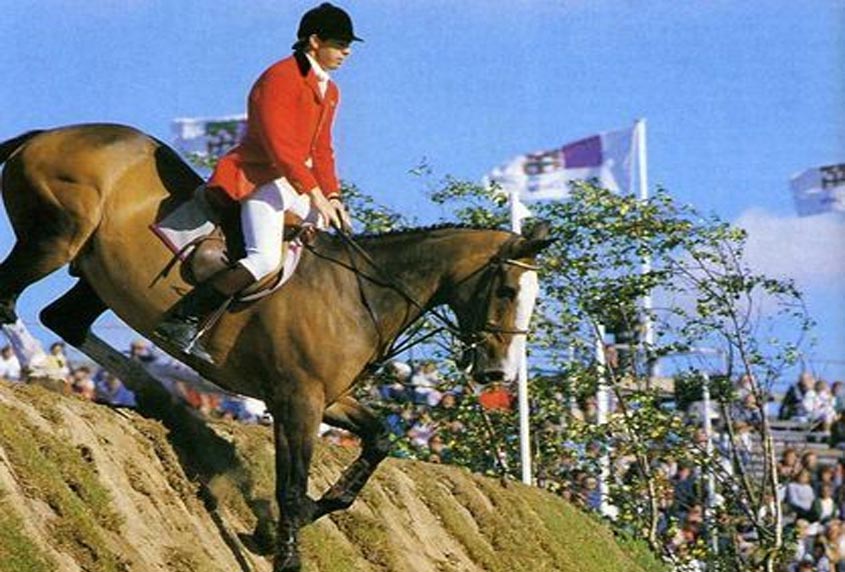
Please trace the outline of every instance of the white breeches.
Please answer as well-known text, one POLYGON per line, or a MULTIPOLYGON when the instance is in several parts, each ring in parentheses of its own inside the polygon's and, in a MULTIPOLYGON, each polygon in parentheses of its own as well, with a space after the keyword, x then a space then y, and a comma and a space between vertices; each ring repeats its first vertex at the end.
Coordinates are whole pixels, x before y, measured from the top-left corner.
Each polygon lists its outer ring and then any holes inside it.
POLYGON ((309 195, 297 193, 283 177, 260 186, 241 202, 241 222, 245 245, 246 257, 239 261, 258 281, 279 268, 282 260, 282 243, 284 227, 284 212, 290 211, 299 216, 306 222, 314 223, 318 228, 324 228, 322 218, 312 206, 309 195))

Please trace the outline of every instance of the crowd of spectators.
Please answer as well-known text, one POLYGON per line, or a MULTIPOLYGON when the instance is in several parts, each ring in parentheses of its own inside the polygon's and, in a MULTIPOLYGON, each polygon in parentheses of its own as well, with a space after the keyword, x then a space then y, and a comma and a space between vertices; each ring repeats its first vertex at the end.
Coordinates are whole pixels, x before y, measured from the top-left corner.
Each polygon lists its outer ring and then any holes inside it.
MULTIPOLYGON (((217 419, 227 419, 250 423, 266 423, 270 420, 262 401, 221 391, 178 362, 160 354, 147 341, 138 339, 132 342, 125 356, 138 362, 169 391, 173 398, 187 405, 198 414, 217 419)), ((50 345, 44 368, 52 373, 52 377, 59 377, 59 386, 50 385, 63 393, 76 395, 81 398, 114 407, 136 408, 137 402, 136 395, 118 378, 103 368, 87 360, 73 361, 68 358, 63 341, 56 341, 50 345)), ((3 346, 0 350, 0 378, 13 382, 25 382, 27 378, 10 346, 3 346)))
POLYGON ((825 431, 829 431, 845 409, 845 383, 840 381, 834 382, 832 386, 822 379, 816 379, 810 372, 804 372, 799 377, 798 381, 789 388, 784 397, 779 410, 778 417, 782 420, 792 420, 806 423, 825 431))
MULTIPOLYGON (((382 368, 374 381, 363 389, 364 394, 359 396, 363 402, 375 409, 384 420, 394 441, 393 456, 410 457, 436 463, 450 463, 453 459, 453 445, 459 442, 462 434, 466 428, 456 412, 460 404, 469 397, 472 390, 462 385, 457 385, 444 380, 434 362, 427 361, 411 364, 400 361, 391 361, 382 368)), ((511 411, 514 406, 514 394, 506 383, 491 383, 471 394, 485 412, 493 414, 511 411)), ((356 443, 355 438, 341 430, 324 427, 324 436, 334 443, 351 446, 356 443)))

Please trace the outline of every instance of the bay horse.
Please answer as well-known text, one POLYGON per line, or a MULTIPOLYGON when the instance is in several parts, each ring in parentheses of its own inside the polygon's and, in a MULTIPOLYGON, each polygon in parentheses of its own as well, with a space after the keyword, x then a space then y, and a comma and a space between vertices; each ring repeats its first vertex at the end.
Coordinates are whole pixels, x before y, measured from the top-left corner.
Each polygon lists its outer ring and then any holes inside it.
MULTIPOLYGON (((432 227, 357 238, 360 252, 330 233, 322 233, 304 254, 292 279, 280 290, 254 303, 232 305, 204 338, 216 365, 196 362, 180 353, 168 352, 225 389, 264 400, 273 418, 277 501, 280 510, 273 570, 300 570, 298 529, 331 511, 348 508, 389 449, 388 432, 374 413, 349 395, 354 386, 412 322, 442 303, 453 310, 460 335, 467 343, 473 376, 480 381, 511 379, 516 375, 515 337, 525 334, 538 287, 534 256, 550 242, 542 225, 524 237, 505 231, 450 227, 432 227), (362 445, 360 455, 318 501, 308 497, 307 484, 313 446, 321 420, 359 435, 362 445)), ((69 343, 85 351, 94 319, 110 308, 131 327, 148 338, 167 311, 191 288, 178 271, 166 271, 173 255, 148 228, 189 196, 202 180, 170 147, 131 127, 109 124, 90 124, 30 132, 0 144, 0 163, 5 163, 1 192, 17 241, 0 267, 0 325, 20 324, 15 308, 17 297, 28 286, 69 263, 78 283, 39 314, 44 324, 69 343)))

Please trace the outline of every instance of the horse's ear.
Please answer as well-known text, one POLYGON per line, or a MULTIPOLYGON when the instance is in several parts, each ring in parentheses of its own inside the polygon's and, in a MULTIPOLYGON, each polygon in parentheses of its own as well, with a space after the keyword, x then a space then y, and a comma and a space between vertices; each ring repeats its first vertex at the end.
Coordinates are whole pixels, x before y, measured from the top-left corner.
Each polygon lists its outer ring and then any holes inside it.
POLYGON ((544 240, 549 238, 551 227, 549 221, 539 220, 522 231, 523 237, 529 240, 544 240))
POLYGON ((551 228, 549 223, 545 221, 539 221, 523 231, 524 240, 518 241, 513 247, 509 257, 516 259, 523 258, 532 258, 541 251, 557 240, 549 237, 551 228))

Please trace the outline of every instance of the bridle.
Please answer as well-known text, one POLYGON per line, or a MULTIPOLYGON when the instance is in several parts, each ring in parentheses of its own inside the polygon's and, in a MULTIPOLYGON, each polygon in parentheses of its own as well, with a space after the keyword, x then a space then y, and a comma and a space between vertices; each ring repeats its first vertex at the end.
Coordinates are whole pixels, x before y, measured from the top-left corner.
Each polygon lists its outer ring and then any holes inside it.
MULTIPOLYGON (((470 322, 469 333, 458 338, 462 345, 460 349, 462 357, 458 364, 463 369, 470 364, 474 363, 479 347, 486 342, 493 335, 528 335, 528 329, 510 328, 504 327, 494 321, 489 319, 487 314, 482 317, 479 313, 478 317, 471 317, 470 322)), ((493 277, 499 273, 508 265, 532 271, 538 271, 539 267, 516 259, 495 255, 477 272, 487 272, 491 274, 491 279, 480 281, 485 287, 484 304, 479 306, 488 310, 492 304, 496 282, 493 277)), ((508 243, 504 243, 503 250, 504 250, 508 243)), ((472 275, 464 279, 469 279, 472 275)))
MULTIPOLYGON (((418 337, 413 338, 423 327, 422 320, 415 320, 419 324, 408 339, 397 345, 395 340, 383 350, 371 364, 371 368, 376 369, 394 357, 444 331, 450 333, 459 343, 458 353, 469 363, 474 363, 479 347, 494 335, 525 335, 529 332, 524 329, 506 328, 489 319, 487 315, 471 317, 469 327, 463 328, 451 318, 437 308, 423 305, 396 278, 385 271, 347 232, 336 228, 336 232, 348 249, 355 251, 380 277, 373 277, 356 266, 351 255, 349 263, 329 257, 316 251, 312 245, 308 245, 309 250, 322 258, 333 261, 353 271, 358 279, 362 300, 378 330, 378 322, 376 313, 364 294, 361 282, 362 278, 383 286, 391 288, 421 312, 420 317, 430 316, 440 323, 439 327, 418 337)), ((497 254, 481 267, 461 280, 459 284, 467 281, 479 273, 489 272, 492 276, 500 272, 508 265, 532 271, 538 271, 540 267, 515 259, 501 256, 497 254)), ((494 292, 495 279, 481 281, 486 287, 484 308, 489 310, 494 292)), ((520 237, 511 237, 501 246, 501 251, 520 237)))

